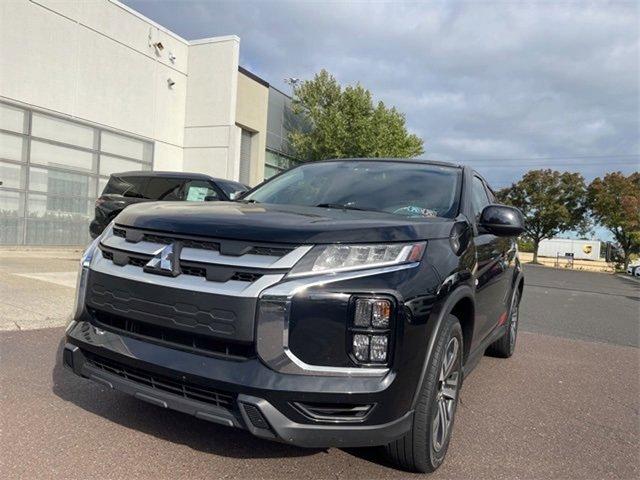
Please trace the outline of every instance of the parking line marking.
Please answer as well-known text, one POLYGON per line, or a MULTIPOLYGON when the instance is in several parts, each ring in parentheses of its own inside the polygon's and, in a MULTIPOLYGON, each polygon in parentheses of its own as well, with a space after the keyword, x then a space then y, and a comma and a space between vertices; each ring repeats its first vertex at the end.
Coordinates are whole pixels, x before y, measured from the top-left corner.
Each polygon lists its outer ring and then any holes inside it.
POLYGON ((29 274, 21 273, 15 273, 14 275, 20 276, 26 278, 43 281, 56 284, 57 285, 69 288, 76 288, 77 271, 63 271, 61 272, 49 272, 29 274))

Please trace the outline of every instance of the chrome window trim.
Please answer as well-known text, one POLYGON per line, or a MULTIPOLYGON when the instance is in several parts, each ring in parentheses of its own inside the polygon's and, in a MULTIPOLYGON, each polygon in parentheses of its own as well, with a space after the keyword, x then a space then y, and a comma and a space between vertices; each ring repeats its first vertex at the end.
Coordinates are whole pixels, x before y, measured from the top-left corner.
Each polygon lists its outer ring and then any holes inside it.
POLYGON ((271 368, 281 373, 303 375, 334 376, 383 377, 391 371, 388 367, 336 367, 312 365, 305 363, 294 354, 289 348, 288 342, 289 334, 289 318, 292 299, 298 293, 307 288, 341 281, 410 269, 418 266, 419 262, 363 270, 356 272, 345 272, 333 274, 324 274, 313 277, 297 278, 277 284, 264 290, 260 296, 260 301, 258 305, 256 350, 260 358, 271 368), (283 304, 284 312, 283 317, 270 320, 263 318, 260 305, 263 301, 283 304))

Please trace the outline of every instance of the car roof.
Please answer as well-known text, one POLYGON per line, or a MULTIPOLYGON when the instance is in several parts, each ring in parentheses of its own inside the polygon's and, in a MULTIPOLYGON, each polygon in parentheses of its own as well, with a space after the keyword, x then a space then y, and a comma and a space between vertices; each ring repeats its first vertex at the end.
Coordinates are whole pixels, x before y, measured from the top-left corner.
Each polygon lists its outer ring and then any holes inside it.
POLYGON ((387 162, 410 163, 422 164, 439 166, 443 166, 455 168, 462 168, 461 164, 457 164, 448 162, 432 160, 428 159, 410 158, 370 158, 364 157, 362 158, 340 158, 324 160, 315 163, 329 162, 346 161, 372 161, 387 162))
POLYGON ((186 172, 164 171, 129 171, 125 172, 112 173, 111 176, 122 177, 146 177, 169 178, 191 179, 219 181, 229 181, 227 180, 213 177, 206 174, 186 172))

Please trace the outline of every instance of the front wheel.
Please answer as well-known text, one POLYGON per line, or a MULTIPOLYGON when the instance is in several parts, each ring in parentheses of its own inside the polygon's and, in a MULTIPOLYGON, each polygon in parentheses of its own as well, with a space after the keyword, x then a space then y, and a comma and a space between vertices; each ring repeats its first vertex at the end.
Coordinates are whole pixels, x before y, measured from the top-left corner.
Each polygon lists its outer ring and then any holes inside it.
POLYGON ((405 436, 387 445, 386 449, 389 456, 395 464, 406 470, 426 473, 436 470, 443 462, 450 442, 462 379, 462 362, 463 342, 462 331, 458 319, 452 315, 447 315, 435 340, 433 355, 429 362, 425 378, 420 391, 411 429, 405 436))
POLYGON ((508 316, 508 322, 507 329, 502 337, 501 337, 488 347, 487 354, 493 356, 503 358, 508 358, 512 356, 515 350, 519 320, 520 291, 517 287, 513 294, 510 310, 508 316))

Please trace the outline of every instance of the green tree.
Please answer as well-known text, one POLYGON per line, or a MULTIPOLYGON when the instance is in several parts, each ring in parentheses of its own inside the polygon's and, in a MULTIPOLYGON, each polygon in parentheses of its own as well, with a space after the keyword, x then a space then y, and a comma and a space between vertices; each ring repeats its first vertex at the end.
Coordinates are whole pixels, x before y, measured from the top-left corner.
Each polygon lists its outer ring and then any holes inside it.
POLYGON ((371 92, 359 84, 342 88, 335 78, 325 70, 321 70, 312 80, 304 81, 293 88, 293 112, 305 116, 307 127, 295 130, 290 134, 290 140, 294 150, 299 158, 306 161, 313 161, 331 158, 381 157, 414 157, 424 153, 422 140, 415 135, 407 132, 404 115, 393 108, 387 108, 383 102, 373 103, 371 92))
POLYGON ((620 172, 611 172, 602 178, 598 177, 592 181, 588 188, 588 206, 594 219, 611 232, 623 251, 623 258, 624 267, 626 271, 632 254, 640 252, 640 173, 636 172, 626 176, 620 172))
POLYGON ((583 177, 578 173, 560 172, 546 169, 544 170, 533 170, 526 173, 519 182, 498 192, 498 198, 505 203, 518 207, 522 212, 525 218, 525 234, 533 244, 533 262, 537 264, 539 244, 542 240, 551 238, 565 231, 586 229, 588 223, 586 219, 586 189, 583 177))

